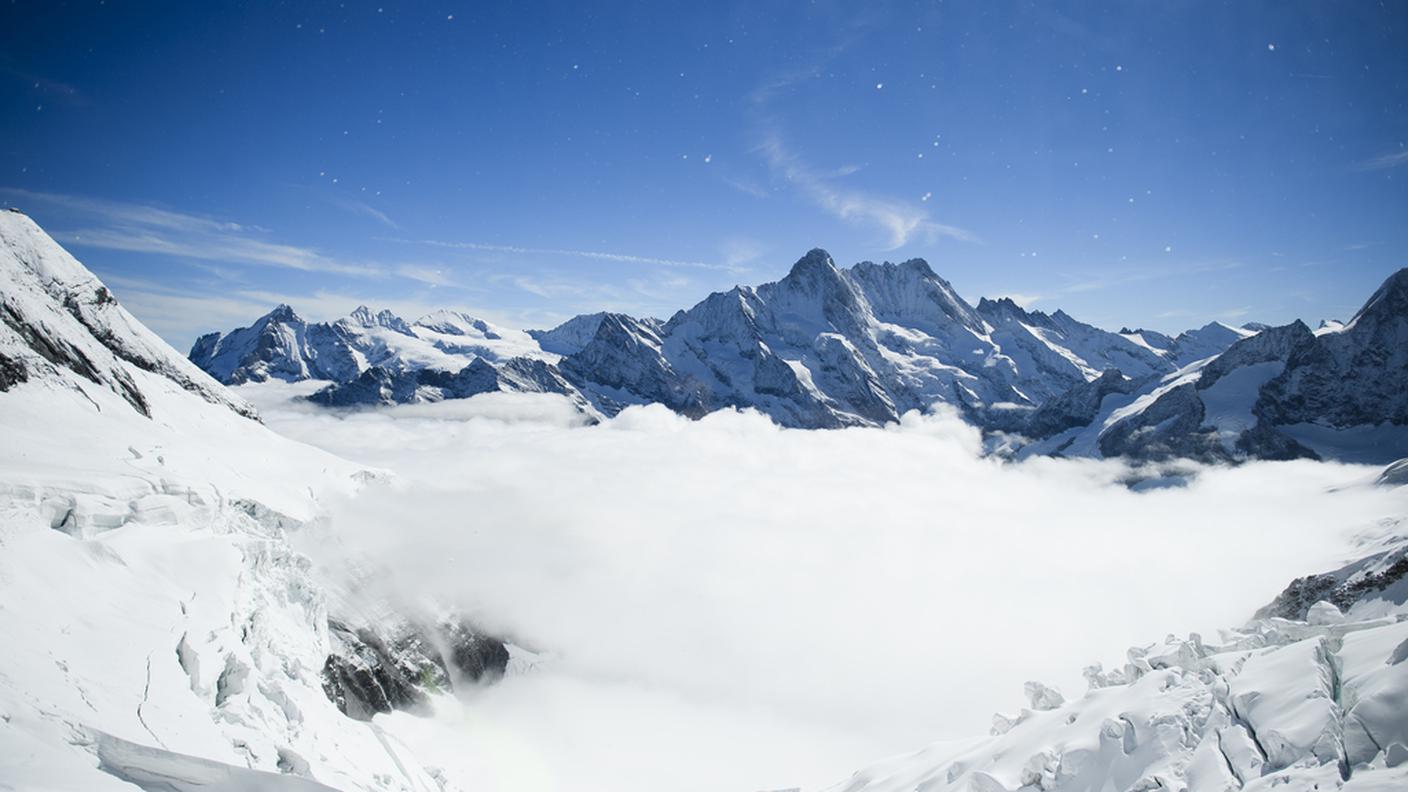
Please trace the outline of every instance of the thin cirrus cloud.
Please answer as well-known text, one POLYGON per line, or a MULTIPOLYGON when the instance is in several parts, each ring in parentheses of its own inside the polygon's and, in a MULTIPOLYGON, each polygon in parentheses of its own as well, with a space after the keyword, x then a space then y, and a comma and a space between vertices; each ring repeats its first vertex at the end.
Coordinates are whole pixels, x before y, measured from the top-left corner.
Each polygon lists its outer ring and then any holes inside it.
POLYGON ((977 241, 977 237, 965 229, 931 220, 928 212, 902 200, 880 196, 840 186, 837 182, 840 176, 822 174, 809 167, 794 153, 787 148, 778 134, 769 133, 759 147, 771 171, 799 190, 803 196, 828 213, 844 221, 867 224, 877 227, 886 235, 889 250, 897 249, 916 239, 931 241, 941 236, 964 241, 977 241))
POLYGON ((1012 292, 999 295, 997 299, 1009 299, 1023 309, 1027 309, 1032 305, 1043 299, 1043 295, 1035 294, 1012 292))
POLYGON ((654 257, 601 251, 553 248, 544 248, 474 242, 446 241, 426 239, 412 240, 399 239, 394 241, 405 242, 442 248, 532 256, 547 256, 581 258, 620 263, 667 267, 689 268, 725 271, 735 271, 736 267, 728 263, 720 264, 699 261, 654 257))
POLYGON ((419 315, 438 307, 462 305, 472 295, 476 304, 497 306, 495 311, 473 310, 474 314, 514 326, 542 326, 566 319, 569 311, 598 310, 604 307, 635 312, 661 311, 675 307, 690 283, 678 273, 691 267, 737 273, 757 252, 746 246, 724 250, 722 264, 590 250, 493 245, 469 242, 420 242, 441 249, 478 250, 525 257, 573 257, 648 268, 656 274, 612 284, 542 270, 479 274, 477 286, 463 281, 461 269, 430 258, 407 257, 384 262, 342 259, 314 249, 270 240, 267 228, 144 204, 14 188, 0 188, 5 204, 23 206, 42 205, 56 209, 68 227, 52 229, 52 236, 71 247, 153 254, 185 260, 191 268, 215 277, 166 284, 109 274, 109 279, 127 305, 177 347, 214 328, 243 325, 282 301, 318 316, 341 316, 361 302, 419 315), (350 277, 348 282, 327 281, 328 287, 315 293, 280 294, 250 290, 249 284, 266 280, 241 271, 241 265, 350 277), (535 302, 524 303, 521 295, 527 295, 535 302), (378 284, 369 294, 366 284, 378 284))
POLYGON ((1357 169, 1364 171, 1391 169, 1408 165, 1408 150, 1401 150, 1379 156, 1360 163, 1357 169))
POLYGON ((357 305, 367 305, 376 310, 387 309, 405 318, 413 319, 443 308, 451 307, 464 310, 498 324, 508 324, 508 318, 466 306, 449 305, 439 302, 433 294, 416 294, 394 297, 342 289, 320 289, 309 292, 293 293, 257 288, 236 288, 216 291, 177 287, 147 279, 110 275, 103 279, 125 306, 176 348, 186 348, 198 336, 207 332, 247 326, 278 304, 290 304, 303 318, 313 321, 330 321, 348 315, 357 305))
POLYGON ((391 229, 400 230, 401 226, 386 213, 362 201, 348 198, 339 197, 331 200, 334 205, 352 214, 372 219, 378 223, 391 229))
POLYGON ((970 242, 980 241, 975 234, 963 228, 933 220, 928 210, 901 199, 879 195, 846 186, 841 180, 859 171, 859 166, 849 165, 828 171, 813 168, 787 144, 781 131, 782 125, 771 105, 778 96, 816 76, 821 64, 837 56, 849 46, 848 40, 826 50, 820 56, 817 66, 799 68, 775 75, 759 84, 747 97, 759 131, 755 150, 761 154, 769 173, 794 188, 807 200, 827 213, 845 222, 875 227, 886 236, 887 249, 894 250, 916 240, 933 243, 938 237, 970 242))
POLYGON ((345 261, 305 247, 268 241, 255 236, 268 232, 258 227, 141 204, 13 188, 0 188, 0 193, 20 201, 44 204, 63 209, 86 224, 78 229, 54 232, 54 236, 65 243, 93 248, 184 257, 194 259, 366 277, 382 277, 390 273, 385 267, 366 263, 345 261))

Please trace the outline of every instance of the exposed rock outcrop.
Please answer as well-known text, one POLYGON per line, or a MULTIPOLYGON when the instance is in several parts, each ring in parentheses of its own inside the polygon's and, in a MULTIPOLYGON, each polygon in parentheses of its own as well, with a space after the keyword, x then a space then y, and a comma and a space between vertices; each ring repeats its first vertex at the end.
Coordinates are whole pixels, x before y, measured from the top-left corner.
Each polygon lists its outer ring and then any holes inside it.
POLYGON ((457 684, 491 682, 504 675, 510 657, 506 644, 462 621, 450 621, 428 626, 403 622, 386 637, 366 627, 356 629, 330 618, 329 629, 332 648, 322 671, 324 693, 349 717, 369 721, 374 715, 399 710, 422 712, 428 701, 428 693, 452 691, 457 684))

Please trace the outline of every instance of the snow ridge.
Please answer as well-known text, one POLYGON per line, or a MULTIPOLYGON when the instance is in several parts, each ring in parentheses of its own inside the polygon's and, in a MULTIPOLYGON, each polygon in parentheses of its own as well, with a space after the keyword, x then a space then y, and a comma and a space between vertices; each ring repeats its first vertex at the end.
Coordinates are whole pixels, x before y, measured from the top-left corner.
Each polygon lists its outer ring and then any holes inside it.
POLYGON ((0 392, 29 380, 61 381, 81 392, 90 385, 102 386, 121 396, 136 411, 151 418, 151 402, 133 377, 134 370, 155 374, 213 404, 217 404, 248 418, 258 417, 252 406, 222 388, 210 376, 174 351, 120 306, 103 284, 23 214, 12 210, 0 213, 0 392))

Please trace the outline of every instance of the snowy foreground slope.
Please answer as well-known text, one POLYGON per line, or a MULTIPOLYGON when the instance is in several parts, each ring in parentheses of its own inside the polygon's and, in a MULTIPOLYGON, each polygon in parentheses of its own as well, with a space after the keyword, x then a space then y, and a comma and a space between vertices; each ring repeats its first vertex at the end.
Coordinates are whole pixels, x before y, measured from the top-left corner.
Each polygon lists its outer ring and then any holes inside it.
POLYGON ((1392 520, 1364 549, 1366 557, 1335 572, 1299 579, 1245 626, 1208 641, 1196 634, 1130 649, 1124 667, 1106 671, 1098 665, 1085 668, 1088 692, 1072 701, 1036 681, 1026 685, 1028 705, 1016 713, 995 715, 990 737, 943 743, 868 766, 846 782, 827 788, 847 792, 988 792, 1080 790, 1180 790, 1222 792, 1229 790, 1408 790, 1408 537, 1406 521, 1392 520))
POLYGON ((159 790, 441 790, 407 750, 371 724, 347 717, 329 697, 323 671, 338 647, 329 627, 330 598, 313 579, 308 562, 287 543, 287 528, 317 517, 326 498, 347 496, 378 474, 274 434, 252 417, 254 410, 184 360, 113 302, 101 284, 23 215, 0 212, 0 369, 0 637, 0 789, 159 790))

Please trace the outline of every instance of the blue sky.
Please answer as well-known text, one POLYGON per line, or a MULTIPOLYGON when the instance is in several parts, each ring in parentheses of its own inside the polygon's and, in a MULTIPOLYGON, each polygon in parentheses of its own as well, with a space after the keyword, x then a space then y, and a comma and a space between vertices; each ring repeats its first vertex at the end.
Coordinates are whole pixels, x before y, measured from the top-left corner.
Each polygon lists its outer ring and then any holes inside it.
POLYGON ((138 3, 17 0, 0 8, 0 201, 26 210, 109 283, 137 315, 182 348, 201 331, 246 323, 282 300, 312 318, 332 318, 362 302, 412 315, 436 307, 456 307, 514 326, 547 326, 578 312, 605 308, 665 316, 720 288, 777 279, 806 249, 825 246, 839 262, 924 257, 967 298, 1004 295, 1106 326, 1140 325, 1170 332, 1204 323, 1346 318, 1387 274, 1408 263, 1408 4, 1398 3, 871 3, 138 3))

